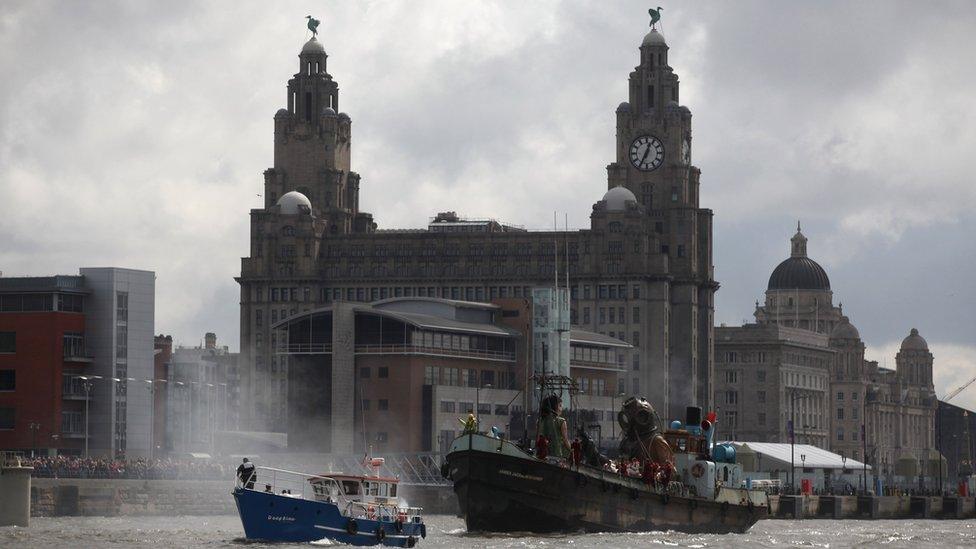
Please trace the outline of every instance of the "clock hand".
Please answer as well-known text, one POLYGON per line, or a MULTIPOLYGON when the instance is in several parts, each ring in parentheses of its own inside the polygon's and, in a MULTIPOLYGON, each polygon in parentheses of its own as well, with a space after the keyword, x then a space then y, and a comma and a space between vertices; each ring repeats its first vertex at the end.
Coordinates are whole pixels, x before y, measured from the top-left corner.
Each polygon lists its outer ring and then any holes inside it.
POLYGON ((650 144, 647 144, 645 151, 645 152, 639 163, 639 164, 643 165, 649 154, 651 148, 650 144))

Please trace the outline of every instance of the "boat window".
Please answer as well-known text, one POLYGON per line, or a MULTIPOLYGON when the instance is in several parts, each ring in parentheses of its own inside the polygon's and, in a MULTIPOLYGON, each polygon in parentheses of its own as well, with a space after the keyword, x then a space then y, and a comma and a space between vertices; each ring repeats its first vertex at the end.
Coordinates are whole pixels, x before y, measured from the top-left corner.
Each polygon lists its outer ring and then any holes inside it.
POLYGON ((397 497, 397 485, 395 484, 391 484, 390 487, 390 497, 397 497))
POLYGON ((368 482, 364 482, 364 494, 372 496, 378 496, 379 487, 378 483, 368 482))
POLYGON ((342 486, 344 494, 348 496, 359 495, 360 492, 359 487, 359 482, 355 481, 347 480, 342 481, 342 486))

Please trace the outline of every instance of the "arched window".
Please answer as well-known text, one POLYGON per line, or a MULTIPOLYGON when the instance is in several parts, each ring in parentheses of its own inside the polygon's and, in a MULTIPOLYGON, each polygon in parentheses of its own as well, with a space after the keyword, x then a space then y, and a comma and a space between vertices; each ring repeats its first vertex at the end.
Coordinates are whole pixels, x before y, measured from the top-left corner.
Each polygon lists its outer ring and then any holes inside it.
POLYGON ((294 236, 295 232, 295 230, 293 226, 287 225, 282 228, 282 232, 283 236, 294 236))

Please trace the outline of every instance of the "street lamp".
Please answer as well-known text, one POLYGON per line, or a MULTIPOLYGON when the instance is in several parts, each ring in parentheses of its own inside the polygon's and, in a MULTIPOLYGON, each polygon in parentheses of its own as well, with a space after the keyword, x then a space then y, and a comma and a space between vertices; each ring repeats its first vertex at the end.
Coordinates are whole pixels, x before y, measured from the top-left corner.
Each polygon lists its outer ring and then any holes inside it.
MULTIPOLYGON (((476 422, 477 428, 480 429, 480 390, 482 386, 478 385, 476 388, 476 404, 475 408, 476 422)), ((483 386, 486 390, 491 388, 493 386, 490 384, 486 384, 483 386)))
POLYGON ((801 469, 804 469, 805 471, 805 460, 806 456, 805 454, 801 454, 800 459, 801 457, 801 469))
POLYGON ((40 423, 32 422, 29 425, 29 429, 31 432, 32 441, 31 450, 31 457, 35 457, 36 439, 36 432, 40 429, 41 425, 40 423))
MULTIPOLYGON (((620 392, 619 394, 611 394, 611 412, 617 412, 615 405, 615 398, 618 396, 622 398, 626 396, 624 392, 620 392)), ((616 419, 611 416, 612 439, 615 440, 616 438, 615 431, 616 419)), ((602 434, 602 428, 601 431, 602 434)))
POLYGON ((101 376, 78 376, 82 381, 82 385, 85 392, 85 420, 84 443, 84 455, 86 459, 89 457, 89 404, 92 385, 91 382, 92 379, 101 379, 101 376))

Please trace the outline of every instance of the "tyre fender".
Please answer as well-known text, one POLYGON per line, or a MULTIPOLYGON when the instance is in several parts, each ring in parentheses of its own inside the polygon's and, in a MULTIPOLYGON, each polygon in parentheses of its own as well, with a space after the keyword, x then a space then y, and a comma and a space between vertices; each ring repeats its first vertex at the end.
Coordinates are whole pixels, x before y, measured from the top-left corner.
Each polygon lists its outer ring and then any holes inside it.
POLYGON ((346 522, 346 530, 348 534, 352 535, 356 535, 358 532, 358 525, 355 519, 351 518, 346 522))

